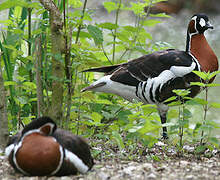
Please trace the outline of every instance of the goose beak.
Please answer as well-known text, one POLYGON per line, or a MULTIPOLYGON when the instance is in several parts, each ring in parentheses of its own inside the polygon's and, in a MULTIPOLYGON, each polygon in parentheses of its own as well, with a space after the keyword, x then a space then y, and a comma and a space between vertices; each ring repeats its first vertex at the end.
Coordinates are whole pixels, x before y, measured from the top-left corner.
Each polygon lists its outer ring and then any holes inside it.
POLYGON ((208 21, 205 26, 207 29, 214 29, 214 28, 208 21))
POLYGON ((105 82, 100 82, 102 83, 97 83, 99 84, 89 86, 81 90, 81 92, 83 92, 97 88, 105 85, 107 83, 105 82))

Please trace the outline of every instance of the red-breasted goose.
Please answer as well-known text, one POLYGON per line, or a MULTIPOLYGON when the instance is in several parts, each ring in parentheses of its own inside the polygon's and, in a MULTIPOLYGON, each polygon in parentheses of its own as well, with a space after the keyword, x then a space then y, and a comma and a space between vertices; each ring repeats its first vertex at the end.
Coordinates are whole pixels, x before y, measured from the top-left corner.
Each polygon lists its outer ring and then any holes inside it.
POLYGON ((93 159, 90 152, 90 147, 85 141, 85 140, 78 136, 76 136, 69 132, 61 129, 57 129, 55 122, 51 118, 47 117, 42 117, 32 121, 29 125, 25 126, 21 133, 17 133, 9 142, 5 150, 6 155, 8 156, 9 162, 15 170, 25 175, 34 176, 50 176, 54 175, 56 176, 73 175, 79 173, 85 173, 92 168, 93 164, 93 159))
MULTIPOLYGON (((162 124, 166 122, 166 116, 168 109, 167 103, 163 102, 167 99, 175 95, 172 90, 177 89, 190 89, 191 92, 189 96, 192 97, 196 96, 201 90, 199 86, 190 86, 190 82, 201 82, 200 78, 193 73, 194 70, 200 71, 211 72, 218 70, 218 59, 206 40, 204 33, 207 29, 213 29, 213 26, 209 22, 208 17, 204 14, 194 14, 191 19, 188 26, 187 33, 186 50, 182 51, 174 49, 170 49, 162 51, 155 52, 130 61, 126 63, 116 65, 90 69, 83 71, 86 72, 104 72, 105 76, 96 81, 91 85, 83 89, 82 92, 88 90, 100 92, 114 93, 114 94, 118 95, 131 102, 135 99, 147 104, 156 104, 159 112, 162 124)), ((163 137, 167 139, 167 131, 166 127, 163 127, 163 137)))

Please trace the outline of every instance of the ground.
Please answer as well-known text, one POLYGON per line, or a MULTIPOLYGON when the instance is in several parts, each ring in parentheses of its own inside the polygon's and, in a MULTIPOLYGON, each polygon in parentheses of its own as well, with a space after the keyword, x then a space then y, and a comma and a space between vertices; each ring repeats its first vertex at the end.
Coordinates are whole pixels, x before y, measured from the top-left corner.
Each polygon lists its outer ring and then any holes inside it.
POLYGON ((3 180, 43 180, 47 179, 50 180, 63 179, 67 180, 71 179, 84 180, 145 180, 156 180, 160 179, 165 180, 194 180, 200 179, 209 180, 220 180, 220 151, 216 150, 210 151, 209 150, 204 153, 199 155, 195 155, 193 149, 195 147, 185 146, 184 149, 184 153, 180 155, 179 153, 175 152, 175 148, 169 148, 165 150, 163 143, 155 145, 154 149, 145 150, 141 157, 135 159, 129 160, 122 160, 126 158, 126 153, 122 156, 117 154, 113 154, 111 159, 109 155, 108 158, 104 158, 95 161, 95 165, 92 170, 92 171, 84 175, 71 176, 59 177, 26 177, 20 174, 15 172, 10 166, 8 162, 3 153, 1 153, 0 158, 0 179, 3 180))

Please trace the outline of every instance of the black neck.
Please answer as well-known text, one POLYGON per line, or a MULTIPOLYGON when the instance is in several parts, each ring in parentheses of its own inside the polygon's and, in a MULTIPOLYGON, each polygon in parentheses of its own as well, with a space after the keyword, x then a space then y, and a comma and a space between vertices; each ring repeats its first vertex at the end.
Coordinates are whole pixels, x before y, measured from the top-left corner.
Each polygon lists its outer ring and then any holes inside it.
POLYGON ((191 37, 189 31, 187 31, 187 35, 186 44, 186 52, 190 53, 190 45, 191 37))

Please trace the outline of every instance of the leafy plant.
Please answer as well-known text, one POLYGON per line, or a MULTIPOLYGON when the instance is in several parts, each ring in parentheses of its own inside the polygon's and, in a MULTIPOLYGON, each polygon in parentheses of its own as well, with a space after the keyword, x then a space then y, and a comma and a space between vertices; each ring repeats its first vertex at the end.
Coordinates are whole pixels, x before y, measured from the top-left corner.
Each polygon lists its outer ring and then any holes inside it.
POLYGON ((214 102, 209 102, 208 99, 208 89, 211 87, 216 87, 220 86, 220 84, 210 83, 215 76, 220 73, 220 71, 216 71, 212 73, 208 72, 207 73, 198 71, 194 71, 195 74, 199 76, 202 80, 202 82, 192 82, 191 85, 195 85, 199 86, 205 90, 205 97, 203 100, 199 99, 195 99, 196 102, 203 106, 203 111, 204 111, 202 123, 201 124, 197 124, 197 128, 200 128, 201 130, 201 134, 200 145, 203 145, 203 143, 208 142, 209 142, 216 146, 219 146, 219 143, 216 137, 210 137, 210 134, 211 130, 218 127, 214 122, 207 119, 207 113, 210 108, 220 108, 220 103, 214 102))

